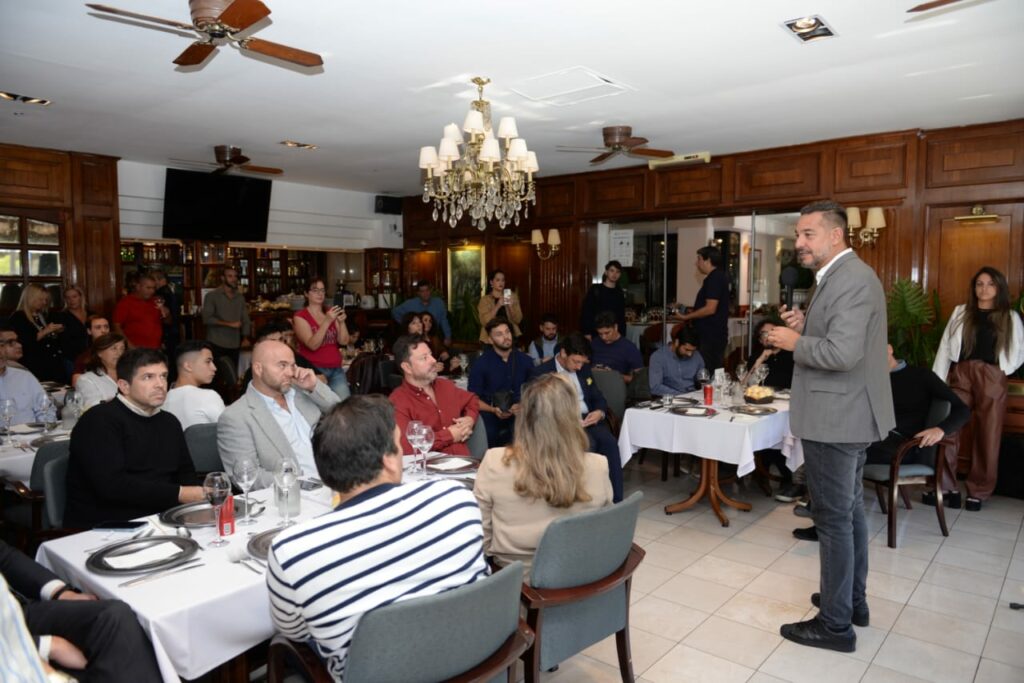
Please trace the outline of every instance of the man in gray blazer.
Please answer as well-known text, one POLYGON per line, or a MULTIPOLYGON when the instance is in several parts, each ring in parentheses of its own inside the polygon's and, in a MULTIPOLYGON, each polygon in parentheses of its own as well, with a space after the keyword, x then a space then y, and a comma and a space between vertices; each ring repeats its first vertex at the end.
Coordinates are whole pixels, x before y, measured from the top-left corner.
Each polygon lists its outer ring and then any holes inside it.
POLYGON ((224 410, 218 421, 217 438, 219 454, 229 475, 240 458, 256 456, 260 470, 254 488, 271 487, 275 470, 284 458, 291 458, 297 461, 306 477, 318 475, 312 452, 311 435, 321 416, 341 400, 326 384, 318 381, 313 371, 296 366, 292 349, 280 341, 266 341, 258 342, 253 350, 252 379, 242 397, 224 410))
POLYGON ((882 440, 896 424, 888 373, 886 303, 882 286, 872 269, 861 261, 845 242, 847 224, 845 208, 833 201, 820 201, 804 207, 796 227, 796 251, 801 265, 816 270, 816 288, 806 311, 783 311, 787 327, 777 327, 768 334, 769 344, 794 353, 790 425, 793 434, 802 439, 808 487, 814 504, 813 515, 820 541, 821 591, 810 598, 821 609, 814 619, 781 626, 782 636, 800 644, 846 652, 854 651, 857 639, 851 625, 868 626, 869 614, 865 593, 868 564, 868 535, 864 517, 862 475, 868 444, 882 440))

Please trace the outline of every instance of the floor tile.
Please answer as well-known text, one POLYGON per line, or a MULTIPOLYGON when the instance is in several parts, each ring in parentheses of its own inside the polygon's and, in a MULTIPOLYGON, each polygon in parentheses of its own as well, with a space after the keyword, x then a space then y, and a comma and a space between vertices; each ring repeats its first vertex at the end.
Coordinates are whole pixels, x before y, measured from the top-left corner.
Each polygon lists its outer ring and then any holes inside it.
POLYGON ((685 569, 682 574, 738 589, 742 588, 748 584, 762 572, 761 568, 710 555, 706 555, 685 569))
POLYGON ((969 621, 956 616, 929 611, 909 604, 901 613, 892 630, 893 632, 975 655, 982 655, 989 629, 988 625, 969 621))
POLYGON ((918 584, 917 580, 907 579, 877 571, 869 570, 867 580, 867 586, 866 590, 869 597, 879 597, 898 602, 906 602, 918 584))
POLYGON ((1024 581, 1024 559, 1014 559, 1009 566, 1006 576, 1009 579, 1020 581, 1024 581))
POLYGON ((739 623, 762 629, 776 635, 782 625, 802 620, 807 610, 806 605, 798 605, 744 591, 737 594, 716 611, 716 615, 739 623))
POLYGON ((709 552, 726 541, 726 538, 687 527, 681 526, 659 538, 659 542, 678 547, 703 554, 709 552))
POLYGON ((943 545, 936 554, 934 561, 943 564, 955 566, 998 576, 1005 576, 1010 563, 1010 558, 982 553, 966 549, 943 545))
POLYGON ((657 521, 643 517, 638 517, 635 533, 636 537, 652 539, 652 541, 677 528, 676 525, 667 522, 657 521))
POLYGON ((930 683, 923 679, 882 667, 873 663, 866 671, 860 683, 930 683))
POLYGON ((730 661, 681 644, 676 646, 644 673, 644 677, 654 683, 676 683, 693 681, 703 683, 744 683, 754 674, 754 670, 730 661))
POLYGON ((920 583, 909 600, 908 605, 985 625, 990 624, 996 605, 996 600, 924 583, 920 583))
POLYGON ((983 658, 980 662, 975 680, 978 683, 1019 683, 1024 680, 1024 668, 1015 667, 988 659, 983 658))
POLYGON ((700 558, 704 554, 658 541, 653 541, 643 546, 646 553, 643 564, 652 565, 672 570, 681 571, 700 558))
POLYGON ((872 627, 883 629, 887 631, 891 628, 906 605, 902 602, 897 602, 878 597, 870 596, 868 600, 870 611, 870 623, 872 627))
POLYGON ((753 521, 747 515, 739 516, 730 516, 730 523, 727 527, 723 525, 711 509, 686 522, 685 526, 694 529, 707 533, 728 538, 734 537, 749 527, 753 521))
POLYGON ((677 570, 664 568, 651 564, 641 563, 634 574, 632 585, 634 589, 643 593, 650 593, 666 582, 677 574, 677 570))
POLYGON ((683 644, 696 649, 756 670, 782 641, 781 636, 716 616, 712 616, 696 628, 683 640, 683 644))
POLYGON ((985 597, 994 598, 998 596, 1003 582, 1001 577, 943 564, 932 563, 922 578, 923 582, 985 597))
POLYGON ((869 566, 871 570, 877 571, 904 578, 918 580, 923 576, 931 563, 927 560, 915 558, 891 552, 889 548, 884 548, 869 545, 869 566))
POLYGON ((819 591, 820 584, 817 577, 813 580, 767 570, 760 575, 744 588, 744 592, 752 593, 761 596, 795 605, 805 610, 809 608, 811 594, 819 591))
POLYGON ((956 547, 988 554, 1008 557, 1012 557, 1016 541, 1015 537, 1010 539, 983 534, 976 531, 970 531, 965 533, 960 529, 955 529, 958 533, 951 533, 950 537, 945 540, 943 547, 956 547))
POLYGON ((788 574, 815 581, 820 580, 820 564, 817 556, 813 557, 808 557, 799 555, 792 553, 786 553, 768 567, 769 569, 778 573, 788 574))
POLYGON ((670 601, 652 595, 648 595, 633 604, 630 611, 630 623, 637 628, 647 632, 654 633, 677 642, 685 637, 695 628, 709 617, 709 613, 704 612, 670 601))
POLYGON ((922 678, 935 683, 968 683, 973 680, 979 658, 962 652, 895 633, 890 633, 875 659, 873 663, 893 670, 922 678))
MULTIPOLYGON (((856 651, 846 655, 869 664, 873 660, 889 632, 888 629, 877 628, 873 626, 866 627, 854 627, 857 637, 856 651)), ((874 621, 874 616, 872 613, 872 621, 874 621)))
POLYGON ((978 534, 1014 541, 1021 529, 1021 519, 1019 515, 1014 523, 1009 523, 988 519, 984 519, 971 515, 963 515, 954 523, 951 534, 955 531, 960 535, 967 536, 978 534))
POLYGON ((749 679, 747 683, 789 683, 783 679, 778 678, 759 671, 758 671, 749 679))
MULTIPOLYGON (((651 633, 631 626, 630 631, 630 645, 634 674, 639 676, 677 644, 676 640, 651 633)), ((584 650, 582 654, 613 667, 618 668, 618 662, 616 641, 614 636, 610 636, 600 642, 584 650)))
POLYGON ((869 547, 875 547, 884 548, 892 553, 916 558, 931 561, 942 544, 942 540, 919 540, 909 539, 903 536, 898 537, 897 542, 898 548, 889 548, 887 544, 887 537, 883 534, 878 536, 869 543, 869 547))
MULTIPOLYGON (((782 550, 788 550, 796 545, 797 541, 792 535, 792 529, 806 524, 792 523, 782 529, 766 525, 761 521, 748 527, 736 535, 737 539, 782 550)), ((793 520, 797 522, 801 521, 794 517, 793 520)))
POLYGON ((760 668, 765 673, 795 683, 820 683, 824 681, 831 683, 852 683, 860 680, 868 665, 849 656, 827 650, 806 647, 784 640, 760 668))
POLYGON ((657 597, 705 612, 712 613, 731 598, 738 590, 729 587, 680 574, 670 580, 654 591, 653 595, 657 597))
POLYGON ((983 657, 1016 667, 1024 668, 1024 640, 1020 632, 1008 630, 996 627, 992 627, 989 633, 983 653, 983 657))
POLYGON ((545 683, 621 683, 622 679, 617 664, 613 666, 584 655, 578 655, 559 665, 559 670, 553 674, 541 673, 541 680, 545 683))

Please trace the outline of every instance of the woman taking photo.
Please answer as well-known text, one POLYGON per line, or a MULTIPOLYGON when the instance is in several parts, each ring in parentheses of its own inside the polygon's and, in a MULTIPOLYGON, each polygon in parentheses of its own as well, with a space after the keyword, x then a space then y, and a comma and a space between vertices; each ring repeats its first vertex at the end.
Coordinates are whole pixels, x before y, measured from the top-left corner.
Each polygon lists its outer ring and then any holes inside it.
POLYGON ((493 318, 502 317, 509 321, 514 340, 518 338, 521 334, 518 324, 522 321, 523 316, 517 295, 510 289, 506 289, 506 276, 502 270, 494 270, 488 275, 489 291, 483 294, 478 304, 479 321, 481 326, 480 341, 489 345, 490 340, 485 330, 486 324, 493 318))
MULTIPOLYGON (((1002 272, 990 267, 982 267, 972 279, 967 304, 956 306, 944 331, 932 370, 941 378, 946 378, 950 387, 972 411, 973 439, 970 468, 966 484, 967 493, 966 508, 971 511, 980 510, 982 503, 992 495, 996 484, 1001 436, 1007 396, 1008 376, 1024 363, 1024 326, 1018 314, 1011 310, 1008 283, 1002 272)), ((955 477, 960 437, 953 436, 954 445, 944 448, 946 466, 943 471, 944 501, 951 507, 959 507, 960 496, 955 477)), ((923 501, 935 505, 935 498, 926 494, 923 501)))
POLYGON ((67 375, 65 371, 60 338, 65 327, 59 323, 46 321, 46 312, 50 302, 50 294, 38 284, 27 284, 22 292, 17 310, 9 317, 9 324, 16 333, 23 349, 23 356, 20 362, 40 381, 50 381, 64 384, 67 380, 67 375))
POLYGON ((81 354, 89 348, 90 342, 87 326, 88 313, 83 291, 78 286, 69 286, 63 291, 64 309, 55 316, 55 321, 65 326, 60 338, 65 367, 65 371, 70 375, 73 370, 75 361, 81 354))
POLYGON ((116 396, 118 392, 116 366, 126 347, 126 339, 121 334, 107 334, 97 338, 91 346, 89 358, 86 364, 86 372, 78 377, 75 388, 81 397, 84 409, 90 408, 100 403, 108 401, 116 396))
POLYGON ((330 388, 343 400, 351 394, 347 381, 339 345, 347 345, 349 341, 349 334, 345 324, 346 314, 343 308, 338 306, 325 307, 326 288, 324 280, 315 276, 309 281, 306 292, 307 306, 295 315, 293 325, 298 344, 298 352, 315 366, 317 373, 326 377, 330 388))
POLYGON ((488 449, 478 470, 474 490, 482 515, 485 552, 503 566, 520 559, 529 568, 538 545, 548 524, 560 517, 612 504, 612 491, 606 458, 587 451, 588 439, 580 421, 578 394, 571 381, 555 372, 541 376, 524 387, 512 446, 488 449))

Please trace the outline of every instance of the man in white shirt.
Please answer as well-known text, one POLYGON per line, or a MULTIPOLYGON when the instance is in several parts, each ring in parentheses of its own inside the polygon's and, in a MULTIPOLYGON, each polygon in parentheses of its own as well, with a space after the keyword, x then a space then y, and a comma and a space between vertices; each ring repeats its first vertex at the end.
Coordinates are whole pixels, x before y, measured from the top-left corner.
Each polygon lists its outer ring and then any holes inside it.
POLYGON ((174 388, 169 391, 163 409, 176 416, 181 423, 183 430, 195 424, 216 423, 225 408, 223 400, 215 390, 201 388, 212 382, 216 372, 212 348, 208 341, 192 340, 177 346, 177 378, 174 388))
POLYGON ((256 456, 259 468, 255 489, 272 486, 274 472, 284 458, 296 459, 305 476, 318 476, 311 443, 311 434, 321 416, 341 400, 328 386, 317 380, 313 371, 295 366, 294 353, 286 344, 276 341, 263 341, 254 346, 252 367, 253 377, 242 397, 223 411, 218 422, 218 449, 226 471, 232 471, 235 462, 244 457, 256 456))

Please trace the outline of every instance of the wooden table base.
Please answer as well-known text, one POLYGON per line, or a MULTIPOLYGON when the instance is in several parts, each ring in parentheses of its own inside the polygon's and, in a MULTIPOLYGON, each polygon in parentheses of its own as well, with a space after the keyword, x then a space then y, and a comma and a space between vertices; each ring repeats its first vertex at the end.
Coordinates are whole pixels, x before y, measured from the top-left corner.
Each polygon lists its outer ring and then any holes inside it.
POLYGON ((701 477, 698 489, 686 500, 666 506, 664 510, 667 515, 686 510, 692 507, 702 499, 707 497, 713 510, 724 528, 730 525, 730 519, 723 514, 720 503, 724 503, 740 511, 749 512, 752 508, 751 504, 734 500, 724 494, 719 485, 718 474, 719 461, 701 457, 701 477))

